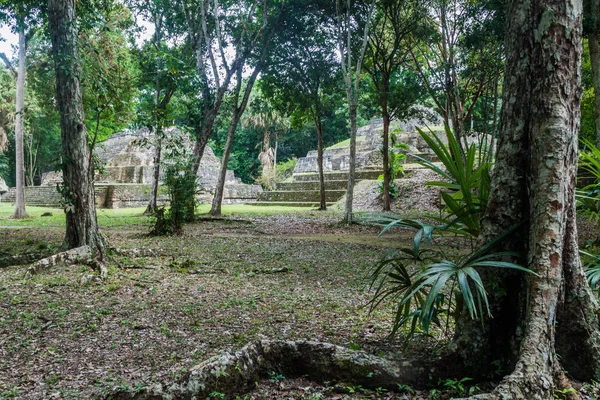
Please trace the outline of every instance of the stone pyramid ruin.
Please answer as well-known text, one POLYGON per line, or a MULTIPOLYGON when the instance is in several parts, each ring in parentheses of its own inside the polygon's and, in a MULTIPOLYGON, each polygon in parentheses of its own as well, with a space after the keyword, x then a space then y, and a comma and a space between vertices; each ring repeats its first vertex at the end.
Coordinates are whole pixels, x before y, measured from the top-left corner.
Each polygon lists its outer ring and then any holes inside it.
MULTIPOLYGON (((259 195, 257 205, 280 205, 306 207, 318 206, 320 197, 317 155, 317 150, 309 151, 307 156, 299 159, 293 173, 291 182, 277 183, 275 190, 263 192, 259 195)), ((383 172, 382 142, 383 124, 381 119, 375 119, 357 130, 356 169, 355 178, 357 182, 364 180, 376 180, 383 172)), ((345 140, 324 150, 323 158, 326 194, 327 205, 333 205, 346 194, 349 165, 349 140, 345 140)), ((414 118, 403 121, 393 121, 389 130, 396 134, 398 142, 404 143, 409 146, 405 153, 417 155, 430 160, 434 157, 433 152, 417 132, 417 127, 438 129, 444 123, 439 115, 428 109, 420 109, 419 117, 414 118)), ((421 167, 417 165, 407 165, 408 169, 421 167)))
MULTIPOLYGON (((146 206, 149 198, 154 166, 154 147, 148 144, 153 138, 148 128, 114 134, 105 141, 97 145, 94 151, 101 166, 97 172, 95 185, 97 206, 104 208, 140 207, 146 206)), ((217 185, 221 162, 211 148, 207 145, 198 171, 199 201, 210 202, 217 185)), ((60 198, 55 186, 63 180, 60 172, 50 172, 43 175, 41 187, 26 187, 25 197, 27 204, 45 206, 59 206, 60 198)), ((223 203, 252 202, 256 200, 262 189, 259 185, 250 185, 242 183, 235 175, 233 171, 227 171, 223 203)), ((176 138, 170 147, 191 155, 193 146, 189 137, 174 127, 166 131, 168 137, 176 138)), ((14 202, 14 190, 10 189, 0 198, 2 202, 14 202)), ((159 188, 159 203, 164 203, 169 199, 164 188, 159 188)), ((165 146, 163 167, 169 164, 169 146, 165 146)))

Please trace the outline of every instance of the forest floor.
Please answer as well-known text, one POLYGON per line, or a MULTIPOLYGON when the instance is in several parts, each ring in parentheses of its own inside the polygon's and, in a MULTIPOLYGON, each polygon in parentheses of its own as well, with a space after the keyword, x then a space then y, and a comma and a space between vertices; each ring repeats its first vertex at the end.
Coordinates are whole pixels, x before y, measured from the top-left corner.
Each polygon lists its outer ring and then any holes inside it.
MULTIPOLYGON (((120 249, 153 249, 152 257, 113 256, 111 260, 109 277, 105 280, 93 277, 88 266, 58 267, 29 279, 24 278, 27 266, 0 267, 0 398, 39 399, 93 398, 119 386, 141 387, 154 382, 174 382, 193 366, 221 352, 236 350, 250 342, 261 339, 278 339, 323 341, 388 357, 402 352, 401 340, 386 340, 393 317, 388 307, 369 312, 368 274, 386 251, 412 242, 412 232, 397 230, 378 239, 379 228, 362 225, 347 226, 340 223, 341 214, 326 212, 259 209, 252 212, 231 207, 228 216, 218 219, 204 217, 186 226, 184 235, 173 237, 148 237, 149 221, 136 210, 99 210, 99 220, 108 243, 120 249)), ((400 386, 398 392, 372 391, 338 382, 312 382, 310 377, 284 377, 273 371, 250 393, 240 394, 239 399, 441 399, 468 394, 468 381, 432 382, 430 387, 419 390, 400 386)), ((48 209, 28 208, 32 218, 25 221, 9 220, 10 208, 0 205, 0 256, 39 252, 55 253, 60 247, 64 232, 64 217, 61 210, 52 210, 53 216, 40 217, 48 209)), ((420 337, 407 352, 436 352, 443 344, 443 338, 420 337)), ((223 394, 214 392, 214 398, 221 398, 223 394)))

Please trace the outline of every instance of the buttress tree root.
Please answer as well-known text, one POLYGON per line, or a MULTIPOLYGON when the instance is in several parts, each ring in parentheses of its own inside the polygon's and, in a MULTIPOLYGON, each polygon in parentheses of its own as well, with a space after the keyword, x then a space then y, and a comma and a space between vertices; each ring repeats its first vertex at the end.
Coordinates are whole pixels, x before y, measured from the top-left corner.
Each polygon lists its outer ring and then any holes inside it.
POLYGON ((168 386, 157 384, 140 390, 134 389, 118 389, 102 397, 103 400, 149 400, 198 399, 209 398, 210 393, 219 392, 231 397, 235 394, 242 394, 254 388, 256 383, 262 377, 268 377, 268 372, 275 371, 289 377, 307 375, 313 379, 321 381, 336 381, 354 384, 373 389, 379 388, 396 389, 398 383, 416 385, 423 384, 422 378, 438 374, 435 369, 428 368, 421 362, 390 360, 326 343, 303 341, 276 341, 264 340, 250 344, 236 352, 214 357, 196 366, 185 376, 175 384, 168 386))
POLYGON ((91 246, 82 246, 65 251, 40 260, 30 265, 26 273, 28 277, 32 277, 34 275, 60 264, 84 264, 89 265, 98 270, 102 278, 107 277, 107 268, 105 263, 95 258, 91 246))

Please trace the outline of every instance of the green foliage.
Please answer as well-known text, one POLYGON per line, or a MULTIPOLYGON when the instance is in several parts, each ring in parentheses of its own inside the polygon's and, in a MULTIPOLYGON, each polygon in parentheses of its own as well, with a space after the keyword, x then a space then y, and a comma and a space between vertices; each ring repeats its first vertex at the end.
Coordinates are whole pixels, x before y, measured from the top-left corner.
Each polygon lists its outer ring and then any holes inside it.
POLYGON ((6 181, 9 170, 9 166, 8 159, 5 155, 1 154, 0 155, 0 177, 2 177, 6 181))
MULTIPOLYGON (((408 145, 404 143, 397 143, 397 131, 391 134, 391 145, 388 154, 389 163, 388 165, 390 177, 390 196, 395 199, 399 194, 398 189, 394 184, 395 178, 404 176, 405 173, 403 165, 407 155, 403 153, 402 150, 408 150, 408 145)), ((378 189, 380 194, 383 195, 384 189, 384 184, 381 182, 378 189)), ((382 173, 377 179, 381 181, 384 180, 384 176, 382 173)))
POLYGON ((582 139, 581 143, 585 146, 585 150, 580 151, 579 158, 579 174, 578 178, 580 182, 590 182, 581 189, 576 191, 576 196, 578 211, 586 215, 597 224, 600 224, 600 149, 596 148, 592 142, 586 139, 582 139))
POLYGON ((128 8, 115 1, 106 1, 94 14, 83 27, 79 42, 82 77, 81 77, 84 107, 90 142, 94 143, 106 139, 112 134, 127 127, 134 117, 133 110, 135 91, 135 82, 134 78, 138 73, 125 32, 134 25, 131 13, 128 8))
POLYGON ((165 235, 176 235, 182 233, 184 223, 192 221, 194 217, 196 203, 195 199, 196 187, 196 176, 191 173, 191 163, 178 163, 166 167, 164 182, 168 189, 170 205, 166 213, 164 208, 158 208, 156 215, 156 222, 151 232, 152 235, 162 236, 165 235))
MULTIPOLYGON (((580 151, 579 162, 578 181, 590 182, 576 192, 577 209, 579 213, 585 215, 598 226, 600 226, 600 151, 589 139, 582 139, 581 141, 585 148, 585 150, 580 151)), ((580 249, 580 255, 587 278, 589 284, 592 289, 597 289, 600 281, 600 249, 598 246, 598 239, 585 245, 585 249, 580 249)))
POLYGON ((598 289, 598 284, 600 281, 600 249, 596 246, 591 245, 589 249, 580 249, 580 256, 583 264, 583 268, 587 279, 589 284, 592 289, 598 289))
POLYGON ((455 318, 465 309, 474 320, 491 315, 484 283, 478 270, 482 268, 505 268, 528 272, 529 270, 517 264, 498 260, 508 257, 518 258, 520 254, 512 252, 491 252, 497 245, 513 232, 514 228, 504 233, 485 245, 467 254, 461 253, 450 254, 443 250, 428 248, 422 248, 422 244, 431 245, 435 239, 433 234, 437 231, 441 233, 448 230, 448 226, 434 226, 414 220, 407 220, 384 214, 365 214, 362 219, 366 222, 384 227, 382 234, 394 227, 400 227, 416 229, 412 248, 403 248, 386 255, 376 266, 371 275, 371 289, 375 290, 370 305, 372 311, 384 303, 391 302, 395 308, 395 316, 391 336, 407 325, 407 341, 418 331, 428 334, 432 323, 448 332, 451 318, 455 318))
POLYGON ((419 128, 419 133, 436 155, 443 165, 442 169, 434 163, 417 156, 413 156, 420 160, 420 164, 437 173, 442 179, 438 181, 428 182, 427 185, 443 188, 441 195, 449 215, 437 220, 447 225, 446 229, 458 234, 477 237, 481 229, 480 221, 484 214, 487 206, 490 186, 490 175, 491 163, 482 163, 477 165, 476 148, 474 144, 470 146, 464 158, 462 156, 456 138, 447 125, 445 129, 448 140, 448 148, 443 142, 432 130, 429 135, 419 128))
POLYGON ((460 313, 466 311, 472 319, 478 319, 491 316, 485 284, 479 272, 483 268, 504 268, 527 272, 531 271, 515 263, 500 260, 507 259, 520 259, 520 254, 512 252, 492 252, 494 248, 516 229, 518 225, 501 234, 493 240, 467 253, 460 251, 451 253, 438 245, 438 249, 421 246, 433 244, 436 238, 433 234, 443 235, 449 233, 462 235, 472 239, 477 238, 480 232, 479 220, 483 215, 487 205, 490 181, 489 172, 491 165, 487 163, 476 165, 476 150, 474 145, 470 146, 463 160, 455 137, 447 126, 448 147, 432 132, 428 134, 419 130, 421 135, 443 164, 443 169, 434 163, 419 157, 421 164, 437 173, 443 180, 427 183, 447 190, 441 194, 449 214, 434 219, 439 225, 426 224, 416 220, 403 219, 392 215, 367 213, 359 216, 362 221, 384 227, 380 236, 396 226, 416 230, 412 248, 402 248, 384 257, 375 267, 371 275, 371 288, 375 293, 370 303, 372 311, 384 303, 391 302, 396 310, 391 335, 395 335, 400 329, 406 327, 406 341, 419 331, 428 334, 433 323, 448 333, 452 319, 456 319, 460 313))
POLYGON ((276 181, 280 182, 288 179, 292 177, 293 172, 296 166, 298 159, 294 157, 286 161, 281 162, 277 164, 276 169, 276 181))
POLYGON ((449 392, 450 395, 455 395, 459 396, 466 395, 472 395, 479 391, 479 387, 475 385, 469 387, 466 383, 474 379, 468 377, 464 377, 460 379, 450 379, 452 378, 444 379, 439 379, 438 385, 442 387, 449 392))

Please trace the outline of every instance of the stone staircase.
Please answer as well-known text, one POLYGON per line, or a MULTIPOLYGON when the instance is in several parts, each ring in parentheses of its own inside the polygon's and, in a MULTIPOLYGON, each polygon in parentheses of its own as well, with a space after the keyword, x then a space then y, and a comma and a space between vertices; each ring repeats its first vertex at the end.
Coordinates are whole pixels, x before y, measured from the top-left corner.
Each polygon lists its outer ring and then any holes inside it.
MULTIPOLYGON (((261 206, 284 206, 307 207, 318 207, 320 203, 320 190, 319 177, 318 173, 309 172, 294 174, 291 182, 277 183, 275 190, 260 193, 258 201, 251 204, 261 206)), ((348 172, 341 171, 324 173, 326 198, 327 206, 333 205, 345 195, 347 187, 348 172)), ((357 182, 361 180, 370 179, 376 179, 383 172, 379 169, 364 169, 356 171, 355 178, 357 182)))
MULTIPOLYGON (((275 190, 261 193, 255 205, 273 205, 307 207, 318 206, 320 197, 319 186, 317 150, 309 151, 306 157, 299 158, 292 176, 292 183, 277 183, 275 190)), ((382 140, 383 124, 381 120, 373 120, 357 130, 356 156, 356 181, 365 180, 375 180, 383 173, 382 140)), ((349 165, 349 139, 323 150, 323 168, 325 172, 325 180, 326 200, 328 205, 333 204, 341 199, 346 193, 349 165)), ((407 154, 419 156, 427 160, 435 161, 435 156, 427 144, 416 131, 415 126, 437 126, 442 122, 439 116, 431 115, 431 120, 415 119, 393 123, 392 130, 398 132, 397 137, 399 142, 407 144, 407 149, 402 151, 407 154)), ((416 162, 416 158, 408 157, 406 165, 408 169, 415 169, 420 167, 416 162)))

